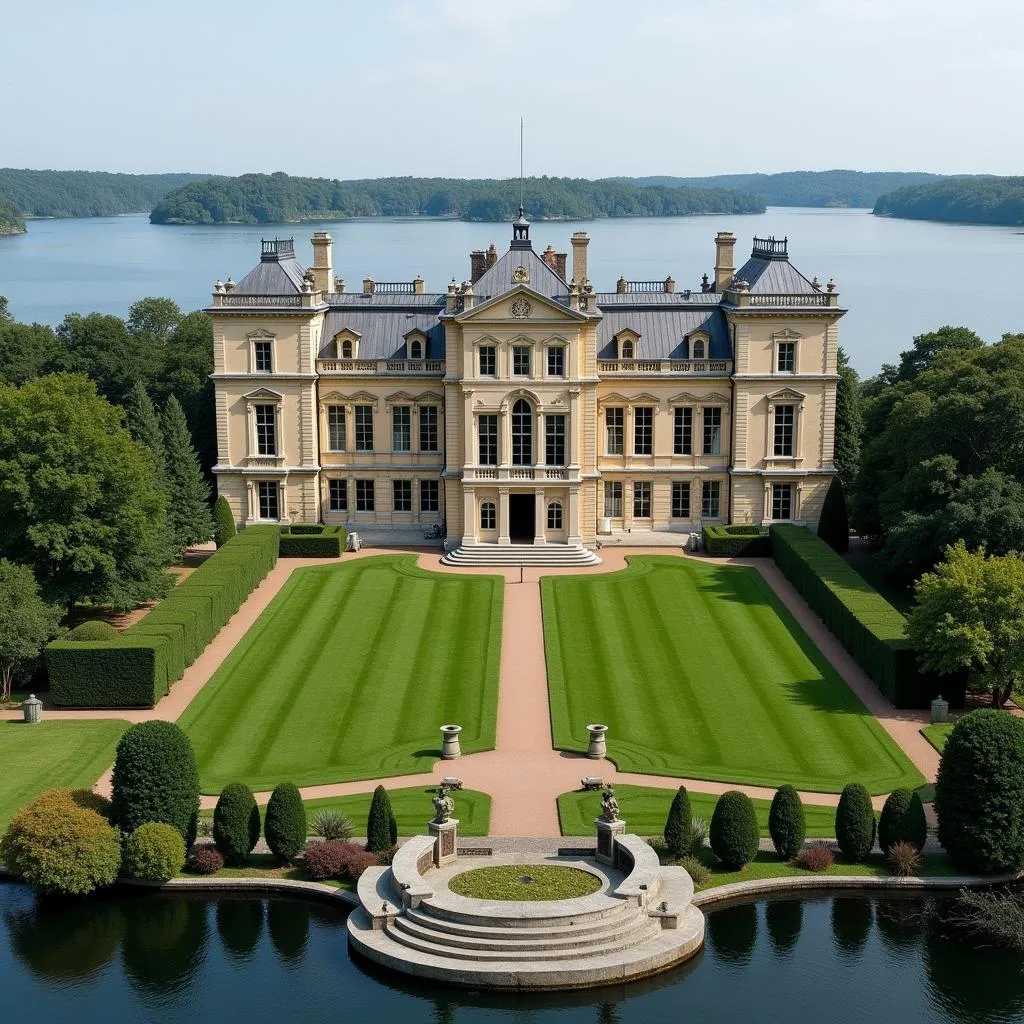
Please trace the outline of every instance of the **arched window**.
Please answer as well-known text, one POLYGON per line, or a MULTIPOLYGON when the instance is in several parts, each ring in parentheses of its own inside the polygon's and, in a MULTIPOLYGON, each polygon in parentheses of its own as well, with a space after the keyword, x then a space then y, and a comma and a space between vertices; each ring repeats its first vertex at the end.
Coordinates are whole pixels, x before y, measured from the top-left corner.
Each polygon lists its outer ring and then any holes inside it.
POLYGON ((621 343, 620 350, 621 348, 620 357, 623 359, 632 359, 634 355, 634 349, 633 342, 629 340, 625 340, 621 343))
POLYGON ((563 527, 563 509, 560 502, 550 502, 547 507, 547 528, 551 530, 561 530, 563 527))
POLYGON ((344 340, 341 344, 341 358, 350 359, 353 357, 353 344, 351 340, 344 340))
POLYGON ((409 358, 413 360, 419 360, 423 358, 423 351, 422 342, 418 340, 414 340, 410 343, 409 354, 409 358))
POLYGON ((487 501, 482 503, 480 507, 480 526, 481 530, 492 530, 496 529, 496 507, 495 503, 487 501))
POLYGON ((519 399, 514 403, 512 411, 512 465, 531 465, 533 461, 532 431, 533 423, 533 413, 530 405, 525 399, 519 399))
POLYGON ((692 359, 703 359, 705 355, 705 350, 704 341, 701 339, 694 339, 693 344, 692 359))

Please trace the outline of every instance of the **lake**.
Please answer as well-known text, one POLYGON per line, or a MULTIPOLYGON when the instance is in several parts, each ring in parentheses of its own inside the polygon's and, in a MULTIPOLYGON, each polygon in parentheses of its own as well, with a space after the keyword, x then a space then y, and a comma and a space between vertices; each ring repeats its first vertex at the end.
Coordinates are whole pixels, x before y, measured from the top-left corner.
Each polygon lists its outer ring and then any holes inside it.
MULTIPOLYGON (((989 341, 1024 328, 1024 233, 1016 228, 954 225, 872 217, 868 210, 771 208, 765 214, 535 223, 531 231, 535 248, 568 251, 571 231, 590 232, 589 276, 598 290, 614 290, 618 277, 645 280, 674 276, 678 289, 698 288, 702 272, 713 276, 715 232, 730 229, 737 235, 737 265, 745 261, 753 235, 789 236, 791 261, 808 277, 837 281, 841 303, 851 311, 840 323, 840 339, 859 371, 871 374, 909 345, 913 336, 947 323, 970 326, 989 341)), ((113 218, 30 221, 27 235, 0 237, 0 293, 9 297, 12 314, 20 320, 57 324, 67 312, 98 311, 124 315, 134 300, 149 295, 169 296, 187 310, 208 304, 215 279, 240 278, 258 262, 260 237, 295 236, 300 262, 311 263, 310 236, 315 229, 329 229, 334 239, 334 271, 357 290, 363 278, 406 281, 421 274, 429 290, 444 291, 453 275, 460 281, 469 276, 469 252, 494 242, 503 253, 510 237, 509 225, 409 219, 382 219, 270 226, 155 226, 142 214, 113 218)))
POLYGON ((344 913, 335 906, 292 899, 156 894, 120 889, 98 898, 56 902, 37 898, 25 885, 0 884, 0 1019, 25 1024, 123 1024, 198 1021, 408 1024, 670 1024, 681 1021, 787 1023, 798 1020, 848 1024, 889 1020, 904 1024, 1004 1024, 1024 1017, 1024 974, 1014 953, 962 945, 943 922, 943 900, 913 896, 841 895, 770 899, 709 912, 704 951, 683 965, 641 982, 570 993, 487 993, 419 983, 349 956, 344 913))

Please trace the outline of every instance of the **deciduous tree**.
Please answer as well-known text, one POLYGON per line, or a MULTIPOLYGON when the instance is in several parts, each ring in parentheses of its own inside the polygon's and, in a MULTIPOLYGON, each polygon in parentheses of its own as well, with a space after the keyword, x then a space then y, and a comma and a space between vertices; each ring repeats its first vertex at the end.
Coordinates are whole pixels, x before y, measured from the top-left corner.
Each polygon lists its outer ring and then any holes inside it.
POLYGON ((47 603, 40 597, 39 589, 31 568, 0 558, 0 703, 10 700, 13 679, 18 670, 38 656, 43 646, 58 633, 62 614, 60 609, 47 603))

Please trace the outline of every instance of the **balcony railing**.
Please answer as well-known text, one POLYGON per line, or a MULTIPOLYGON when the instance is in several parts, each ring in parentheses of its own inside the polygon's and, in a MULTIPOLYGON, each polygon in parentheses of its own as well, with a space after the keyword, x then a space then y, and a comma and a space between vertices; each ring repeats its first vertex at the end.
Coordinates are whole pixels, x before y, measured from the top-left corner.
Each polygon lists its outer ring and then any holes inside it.
POLYGON ((598 360, 598 373, 647 374, 728 374, 732 371, 732 360, 598 360))
POLYGON ((574 480, 578 483, 578 471, 569 471, 566 467, 542 466, 503 466, 499 467, 489 466, 468 467, 464 473, 464 482, 495 481, 561 481, 574 480))
POLYGON ((827 293, 797 293, 795 294, 751 294, 747 296, 750 306, 771 307, 805 306, 816 307, 826 307, 837 304, 837 296, 827 293))
POLYGON ((239 295, 228 293, 219 296, 221 306, 232 307, 300 307, 302 303, 302 296, 298 294, 282 295, 253 295, 243 294, 239 295))
POLYGON ((319 373, 371 375, 442 376, 445 371, 445 362, 441 360, 373 360, 317 359, 317 369, 319 373))

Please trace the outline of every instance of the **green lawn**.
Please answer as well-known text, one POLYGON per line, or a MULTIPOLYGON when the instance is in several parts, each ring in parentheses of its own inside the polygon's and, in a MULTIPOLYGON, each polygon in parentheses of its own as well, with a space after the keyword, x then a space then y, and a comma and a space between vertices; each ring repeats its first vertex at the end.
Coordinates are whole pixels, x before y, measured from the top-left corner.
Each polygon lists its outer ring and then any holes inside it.
POLYGON ((217 793, 228 782, 243 781, 255 790, 268 790, 283 780, 309 785, 428 771, 440 754, 440 725, 453 721, 463 726, 461 745, 466 754, 494 747, 504 581, 501 577, 440 574, 418 570, 415 555, 373 557, 339 564, 298 569, 178 721, 193 740, 200 767, 203 793, 217 793))
MULTIPOLYGON (((661 835, 675 790, 625 785, 615 785, 615 794, 630 833, 642 835, 661 835)), ((570 836, 593 836, 595 832, 594 819, 599 816, 601 808, 601 793, 575 791, 559 795, 558 809, 562 835, 570 836)), ((804 804, 808 838, 831 837, 835 835, 835 809, 830 807, 804 804)), ((710 822, 717 799, 715 795, 689 791, 692 815, 710 822)), ((754 804, 763 837, 768 837, 768 814, 771 801, 755 799, 754 804)))
POLYGON ((956 722, 948 722, 929 725, 921 728, 920 732, 937 751, 941 754, 944 750, 949 736, 956 722))
POLYGON ((831 667, 755 569, 663 556, 638 556, 621 572, 605 575, 544 577, 542 590, 552 726, 556 747, 573 751, 585 751, 588 722, 607 723, 609 755, 621 770, 773 786, 790 783, 805 791, 839 792, 850 781, 862 782, 873 794, 921 784, 923 777, 831 667))
POLYGON ((0 828, 4 828, 16 811, 46 789, 62 787, 90 788, 113 763, 117 741, 128 726, 127 722, 108 720, 45 721, 32 725, 8 720, 0 721, 0 828))

